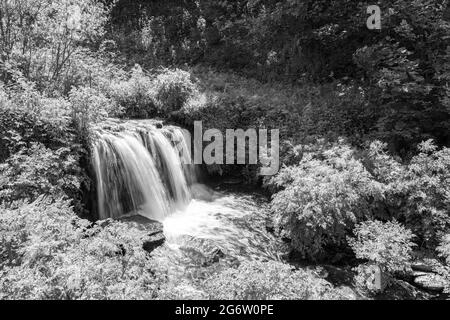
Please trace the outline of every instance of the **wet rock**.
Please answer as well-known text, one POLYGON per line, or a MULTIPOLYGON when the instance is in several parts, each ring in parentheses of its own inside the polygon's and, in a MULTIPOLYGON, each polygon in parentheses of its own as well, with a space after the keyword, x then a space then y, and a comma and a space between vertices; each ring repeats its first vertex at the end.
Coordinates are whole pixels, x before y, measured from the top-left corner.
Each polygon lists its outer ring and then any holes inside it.
POLYGON ((422 261, 423 262, 417 262, 411 265, 411 269, 415 271, 422 272, 432 273, 434 268, 433 264, 422 261))
POLYGON ((191 261, 195 265, 200 266, 207 267, 219 262, 226 256, 222 249, 213 244, 212 242, 206 239, 202 239, 190 237, 185 237, 183 240, 184 244, 180 248, 184 253, 191 261))
POLYGON ((217 248, 214 248, 209 254, 209 258, 206 262, 207 264, 216 263, 220 261, 220 259, 224 258, 225 256, 225 255, 221 249, 217 248))
POLYGON ((412 277, 414 278, 422 276, 425 276, 430 274, 429 272, 417 271, 412 271, 411 274, 412 277))
POLYGON ((223 184, 230 185, 238 185, 243 184, 243 180, 238 178, 228 178, 223 180, 223 184))
POLYGON ((378 297, 379 299, 398 300, 425 300, 430 299, 430 295, 421 291, 417 288, 409 283, 405 281, 396 279, 392 279, 391 283, 384 293, 384 294, 378 297))
POLYGON ((353 282, 354 276, 355 274, 351 267, 341 267, 341 268, 331 265, 324 265, 323 268, 326 272, 326 275, 323 277, 335 285, 344 286, 351 286, 353 282))
POLYGON ((340 287, 336 287, 336 291, 337 291, 340 297, 340 300, 359 300, 363 298, 354 290, 354 289, 349 286, 342 286, 340 287))
POLYGON ((144 241, 143 246, 144 250, 150 253, 152 252, 157 248, 161 246, 165 243, 165 238, 164 234, 160 233, 160 234, 150 236, 147 240, 144 241))
POLYGON ((128 224, 140 230, 145 231, 147 235, 143 243, 143 249, 150 253, 160 246, 164 244, 165 238, 163 231, 163 226, 160 222, 152 220, 140 215, 133 215, 120 218, 119 220, 128 224))
POLYGON ((414 284, 419 287, 426 290, 437 292, 442 292, 444 289, 446 285, 446 280, 442 277, 438 275, 429 273, 431 274, 421 275, 419 276, 414 279, 414 284))

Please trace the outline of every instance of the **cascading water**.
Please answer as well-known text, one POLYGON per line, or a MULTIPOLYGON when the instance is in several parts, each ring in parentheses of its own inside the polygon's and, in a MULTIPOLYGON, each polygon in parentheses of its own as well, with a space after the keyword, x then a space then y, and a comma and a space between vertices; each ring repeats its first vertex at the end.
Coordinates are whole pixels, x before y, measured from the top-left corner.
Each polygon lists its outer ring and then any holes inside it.
POLYGON ((152 219, 161 221, 171 213, 186 206, 191 199, 189 185, 196 180, 195 171, 188 164, 190 155, 179 151, 175 145, 175 141, 187 145, 186 136, 180 128, 173 127, 157 128, 153 121, 129 121, 125 123, 108 122, 96 130, 96 137, 93 149, 93 162, 97 183, 99 219, 118 218, 125 215, 138 213, 152 219))
POLYGON ((280 260, 280 243, 265 228, 265 220, 268 213, 266 200, 250 194, 214 189, 197 183, 197 167, 191 164, 190 147, 191 142, 187 132, 179 128, 171 126, 157 128, 155 121, 150 120, 128 121, 109 120, 95 130, 96 137, 93 147, 93 164, 97 179, 98 203, 100 219, 119 218, 125 215, 139 214, 162 222, 166 241, 165 245, 158 248, 151 254, 163 265, 170 266, 170 274, 173 282, 185 281, 188 277, 194 284, 197 274, 203 274, 205 263, 211 260, 211 252, 223 257, 218 267, 235 264, 235 260, 248 259, 263 259, 280 260))

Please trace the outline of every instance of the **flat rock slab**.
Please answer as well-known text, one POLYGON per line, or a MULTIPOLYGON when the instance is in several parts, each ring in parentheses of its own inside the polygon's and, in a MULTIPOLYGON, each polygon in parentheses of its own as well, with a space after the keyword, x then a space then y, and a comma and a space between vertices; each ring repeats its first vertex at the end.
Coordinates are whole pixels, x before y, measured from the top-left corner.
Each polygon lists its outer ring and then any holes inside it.
POLYGON ((143 216, 139 215, 133 215, 120 218, 119 221, 129 224, 138 229, 146 232, 148 236, 144 239, 143 246, 144 250, 150 253, 160 246, 164 244, 165 240, 165 236, 163 232, 163 224, 157 221, 149 219, 143 216))
POLYGON ((423 275, 419 276, 414 279, 414 284, 423 289, 438 292, 442 292, 447 284, 447 280, 442 277, 438 275, 434 274, 426 274, 428 275, 423 275))
POLYGON ((411 265, 411 269, 415 271, 422 272, 432 273, 433 272, 433 268, 434 266, 430 263, 420 262, 416 262, 411 265))

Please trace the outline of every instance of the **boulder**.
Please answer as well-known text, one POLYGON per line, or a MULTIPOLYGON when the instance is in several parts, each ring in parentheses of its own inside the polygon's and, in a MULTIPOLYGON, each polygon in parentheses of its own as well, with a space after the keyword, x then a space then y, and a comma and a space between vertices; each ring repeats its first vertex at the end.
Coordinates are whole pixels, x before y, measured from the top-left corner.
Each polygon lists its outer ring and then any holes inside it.
POLYGON ((414 278, 422 276, 425 276, 430 274, 429 272, 417 271, 412 271, 411 274, 412 277, 414 278))
POLYGON ((411 269, 415 271, 420 272, 432 273, 433 271, 433 266, 431 263, 421 262, 418 262, 411 264, 411 269))
POLYGON ((426 290, 437 292, 441 292, 445 289, 447 282, 444 278, 438 275, 429 273, 429 274, 417 276, 414 280, 414 284, 419 287, 426 290))
POLYGON ((121 221, 131 225, 137 229, 145 231, 147 235, 143 243, 143 249, 150 253, 160 246, 164 244, 165 240, 165 236, 163 232, 163 224, 157 221, 152 220, 140 215, 133 215, 131 216, 126 216, 119 219, 121 221))
POLYGON ((180 249, 184 254, 191 262, 193 264, 199 266, 207 267, 217 263, 226 256, 222 249, 215 245, 211 240, 191 237, 187 236, 182 239, 183 243, 180 247, 180 249))
POLYGON ((429 300, 432 296, 424 292, 407 282, 402 280, 396 279, 392 279, 390 286, 387 289, 382 296, 377 297, 381 299, 392 300, 429 300))

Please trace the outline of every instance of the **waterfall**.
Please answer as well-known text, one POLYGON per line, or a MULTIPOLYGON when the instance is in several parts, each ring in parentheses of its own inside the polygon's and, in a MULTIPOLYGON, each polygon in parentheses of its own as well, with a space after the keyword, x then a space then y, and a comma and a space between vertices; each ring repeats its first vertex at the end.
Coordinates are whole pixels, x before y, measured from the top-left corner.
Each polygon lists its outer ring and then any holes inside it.
POLYGON ((171 213, 184 208, 191 200, 190 185, 196 181, 196 171, 190 163, 190 141, 186 140, 189 135, 180 128, 171 126, 158 129, 153 121, 141 120, 143 121, 109 122, 94 130, 93 157, 93 167, 96 175, 98 208, 100 219, 116 218, 129 214, 140 214, 152 219, 161 221, 171 213), (182 146, 187 152, 180 152, 178 145, 182 146))

